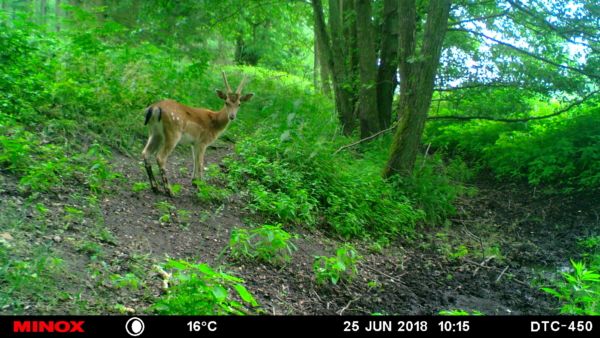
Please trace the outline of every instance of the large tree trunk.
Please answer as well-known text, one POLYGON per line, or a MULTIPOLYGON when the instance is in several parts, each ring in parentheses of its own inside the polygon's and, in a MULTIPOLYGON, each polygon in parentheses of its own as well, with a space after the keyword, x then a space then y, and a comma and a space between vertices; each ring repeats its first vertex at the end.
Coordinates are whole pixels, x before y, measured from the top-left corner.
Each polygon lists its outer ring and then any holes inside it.
POLYGON ((377 75, 376 58, 376 54, 372 21, 371 6, 370 0, 356 0, 355 4, 356 12, 357 42, 360 47, 358 51, 359 57, 359 73, 360 77, 359 92, 359 105, 360 135, 362 139, 375 133, 380 130, 379 125, 377 102, 376 81, 377 75))
MULTIPOLYGON (((331 84, 330 75, 331 71, 324 50, 326 47, 324 44, 323 38, 317 31, 317 24, 316 21, 314 26, 315 54, 315 76, 317 72, 320 79, 320 87, 323 94, 329 96, 331 95, 331 84)), ((318 82, 317 77, 314 82, 318 82)), ((318 87, 317 85, 314 87, 318 87)))
POLYGON ((352 118, 355 122, 358 117, 358 105, 357 105, 359 98, 359 52, 357 31, 357 27, 356 23, 357 17, 354 0, 340 0, 341 11, 343 20, 344 56, 343 63, 344 66, 345 82, 344 86, 350 91, 349 105, 352 109, 352 118))
POLYGON ((399 27, 399 14, 398 10, 399 0, 384 0, 383 15, 381 27, 380 50, 380 62, 377 79, 377 89, 378 113, 380 128, 385 129, 390 126, 392 119, 392 108, 394 92, 397 84, 398 51, 399 27))
POLYGON ((390 157, 384 171, 384 177, 389 177, 395 174, 410 175, 414 166, 433 92, 434 81, 441 53, 442 45, 447 26, 450 6, 450 0, 431 0, 428 9, 426 26, 420 55, 415 55, 416 6, 414 0, 402 0, 399 9, 401 14, 400 27, 400 56, 401 92, 399 106, 400 121, 393 140, 390 157))
POLYGON ((336 107, 343 129, 344 134, 350 134, 354 128, 354 124, 353 111, 349 100, 351 93, 345 85, 344 59, 341 19, 338 0, 331 0, 329 4, 329 21, 332 38, 330 43, 329 35, 325 27, 322 4, 320 0, 314 0, 312 1, 317 37, 323 41, 323 47, 322 51, 329 67, 332 71, 332 76, 336 107))

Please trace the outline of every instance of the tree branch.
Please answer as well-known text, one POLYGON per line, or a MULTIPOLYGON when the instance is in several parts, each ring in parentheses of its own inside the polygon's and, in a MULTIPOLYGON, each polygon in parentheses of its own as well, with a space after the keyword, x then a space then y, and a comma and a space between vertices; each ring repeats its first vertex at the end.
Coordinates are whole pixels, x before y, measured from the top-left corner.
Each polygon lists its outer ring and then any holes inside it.
POLYGON ((484 87, 489 88, 521 88, 523 85, 516 83, 496 82, 494 83, 478 83, 465 85, 461 86, 451 87, 444 87, 434 88, 435 91, 440 92, 445 92, 461 90, 472 89, 484 87))
POLYGON ((569 37, 564 34, 569 33, 569 31, 565 31, 551 23, 542 16, 537 13, 535 13, 529 8, 512 0, 507 0, 508 3, 514 8, 534 19, 540 21, 542 25, 555 32, 559 36, 569 42, 574 44, 578 44, 589 48, 598 53, 598 49, 591 45, 583 42, 576 41, 569 37))
POLYGON ((459 21, 449 23, 449 26, 459 25, 465 23, 476 21, 484 20, 494 18, 505 16, 509 13, 509 10, 504 10, 506 11, 485 16, 477 17, 459 21))
POLYGON ((363 142, 367 141, 392 130, 397 126, 399 120, 397 120, 388 128, 380 131, 369 136, 352 143, 343 146, 337 149, 333 154, 334 155, 345 149, 355 146, 363 142))
POLYGON ((561 64, 545 58, 521 48, 515 46, 506 42, 496 39, 485 34, 471 30, 463 28, 452 28, 448 31, 459 31, 469 33, 476 36, 482 37, 488 40, 495 42, 500 45, 510 48, 518 52, 529 56, 540 61, 550 64, 556 67, 573 71, 593 79, 600 80, 600 75, 596 74, 591 74, 581 69, 561 64))
POLYGON ((426 119, 431 120, 440 120, 444 119, 451 120, 457 120, 464 121, 477 119, 480 120, 488 120, 498 122, 512 123, 517 122, 525 122, 535 120, 539 120, 554 117, 564 113, 581 104, 600 92, 600 90, 596 90, 588 94, 579 100, 575 101, 571 103, 567 106, 550 114, 539 116, 535 116, 531 117, 510 119, 506 118, 498 118, 486 116, 467 116, 453 115, 431 116, 426 119))

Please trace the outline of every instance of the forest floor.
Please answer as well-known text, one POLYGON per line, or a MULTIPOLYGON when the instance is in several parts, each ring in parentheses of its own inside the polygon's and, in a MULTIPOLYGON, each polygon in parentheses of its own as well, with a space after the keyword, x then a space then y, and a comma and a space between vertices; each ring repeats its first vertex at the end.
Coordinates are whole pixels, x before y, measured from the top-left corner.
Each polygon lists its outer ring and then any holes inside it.
MULTIPOLYGON (((233 259, 227 249, 232 229, 258 221, 244 206, 244 196, 234 195, 221 203, 200 203, 190 182, 191 162, 189 149, 180 146, 169 161, 171 183, 178 183, 183 187, 174 199, 146 190, 134 193, 131 186, 134 182, 145 182, 147 178, 140 161, 115 153, 112 160, 114 169, 124 177, 123 184, 94 203, 95 208, 81 207, 86 216, 78 219, 70 219, 67 226, 51 226, 20 239, 36 245, 43 244, 65 261, 64 279, 55 288, 65 294, 52 301, 27 304, 19 310, 25 313, 114 313, 116 303, 142 313, 161 292, 161 279, 151 267, 167 258, 179 258, 224 267, 226 271, 245 280, 247 288, 257 299, 264 313, 277 315, 292 314, 320 315, 325 314, 436 314, 441 310, 460 309, 488 314, 555 314, 559 303, 538 288, 569 266, 569 258, 577 258, 581 251, 577 246, 578 238, 600 233, 600 200, 591 196, 575 198, 549 197, 523 186, 503 184, 481 176, 475 184, 477 195, 459 200, 457 216, 447 226, 419 228, 414 238, 397 240, 378 253, 364 241, 353 243, 364 258, 358 266, 358 275, 348 284, 319 286, 315 282, 312 267, 315 255, 332 255, 343 241, 318 230, 296 227, 285 230, 300 235, 295 243, 298 248, 291 262, 283 267, 233 259), (178 210, 187 210, 190 214, 186 222, 160 222, 161 214, 156 204, 166 200, 178 210), (111 281, 112 276, 134 273, 141 281, 139 286, 116 288, 111 281)), ((0 211, 23 204, 23 198, 10 187, 17 181, 4 175, 5 189, 0 190, 0 211)), ((65 205, 78 205, 71 193, 42 196, 48 207, 60 215, 65 205)), ((207 164, 218 163, 231 152, 231 144, 220 143, 207 151, 207 164)), ((54 218, 55 224, 65 224, 63 216, 54 218)), ((11 313, 12 308, 3 308, 1 313, 11 313)), ((21 215, 30 219, 36 215, 21 215)))

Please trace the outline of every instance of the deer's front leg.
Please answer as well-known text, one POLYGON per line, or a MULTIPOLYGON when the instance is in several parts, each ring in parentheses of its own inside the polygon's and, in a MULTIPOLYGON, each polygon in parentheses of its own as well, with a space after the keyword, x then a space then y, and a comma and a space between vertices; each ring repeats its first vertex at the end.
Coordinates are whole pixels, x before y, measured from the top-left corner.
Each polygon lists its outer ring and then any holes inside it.
POLYGON ((207 145, 203 144, 199 144, 196 148, 194 153, 195 157, 194 161, 194 171, 192 179, 192 181, 193 181, 197 179, 203 180, 204 162, 204 156, 207 145))

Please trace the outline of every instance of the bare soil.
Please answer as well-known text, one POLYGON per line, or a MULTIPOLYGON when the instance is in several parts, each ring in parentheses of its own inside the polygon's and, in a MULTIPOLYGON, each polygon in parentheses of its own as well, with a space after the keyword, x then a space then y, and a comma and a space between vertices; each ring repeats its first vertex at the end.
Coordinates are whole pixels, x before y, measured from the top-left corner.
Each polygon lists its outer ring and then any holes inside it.
MULTIPOLYGON (((358 268, 359 274, 349 283, 319 286, 315 283, 312 267, 315 255, 333 255, 343 241, 328 234, 323 229, 285 228, 299 236, 295 243, 298 249, 290 263, 283 267, 233 259, 227 250, 231 229, 260 223, 260 217, 251 213, 245 206, 246 197, 238 192, 222 203, 204 203, 199 201, 190 181, 191 157, 188 149, 178 149, 169 160, 170 181, 183 187, 174 199, 150 191, 132 192, 132 183, 147 181, 141 161, 115 153, 112 165, 123 177, 120 184, 96 203, 98 210, 85 210, 86 215, 96 213, 101 222, 84 219, 65 226, 64 205, 74 203, 68 192, 49 194, 41 198, 50 211, 47 221, 50 225, 46 232, 24 232, 24 240, 36 245, 45 244, 68 262, 69 270, 59 288, 69 295, 64 303, 82 302, 79 311, 60 302, 44 307, 37 305, 25 306, 24 313, 115 313, 114 304, 123 304, 137 312, 144 312, 161 292, 161 279, 150 267, 169 258, 180 258, 222 267, 228 272, 244 279, 247 287, 257 298, 263 313, 277 315, 317 315, 354 314, 425 315, 436 314, 441 310, 460 309, 488 314, 555 314, 559 305, 555 299, 539 290, 540 284, 567 266, 569 258, 578 258, 577 242, 581 237, 600 234, 600 201, 597 196, 547 197, 523 185, 504 185, 482 175, 476 182, 477 195, 459 201, 457 214, 449 226, 420 228, 412 238, 400 238, 378 253, 370 249, 370 243, 358 241, 353 243, 364 258, 358 268), (110 275, 141 271, 144 276, 145 291, 116 288, 110 282, 110 275), (157 202, 167 201, 179 210, 184 209, 190 212, 189 222, 161 222, 157 202), (113 234, 108 238, 92 235, 101 249, 94 253, 94 245, 84 245, 94 224, 99 224, 113 234)), ((25 197, 17 192, 16 179, 8 175, 2 178, 0 211, 22 205, 25 197)), ((207 150, 207 164, 218 163, 232 152, 233 145, 219 142, 217 147, 207 150)), ((19 216, 35 220, 36 213, 28 212, 19 216)), ((1 313, 11 313, 14 309, 6 308, 1 313)))
MULTIPOLYGON (((486 314, 554 314, 558 304, 530 282, 543 277, 543 272, 554 271, 568 264, 568 259, 577 255, 576 241, 582 236, 599 233, 599 203, 590 196, 584 199, 549 198, 517 185, 505 186, 483 177, 479 183, 477 196, 460 202, 458 215, 451 226, 443 229, 419 229, 423 237, 399 240, 379 253, 370 252, 367 243, 354 243, 364 257, 359 268, 359 275, 352 282, 336 286, 319 286, 315 284, 312 267, 315 255, 333 254, 342 242, 319 231, 296 228, 286 230, 300 235, 296 243, 298 250, 291 263, 283 268, 254 262, 232 260, 226 248, 232 228, 247 226, 245 221, 254 217, 245 209, 243 196, 234 196, 222 205, 199 204, 189 181, 191 166, 188 152, 177 152, 170 161, 171 168, 188 168, 187 174, 171 169, 171 182, 183 185, 182 194, 172 199, 148 191, 138 194, 126 186, 106 198, 102 204, 106 224, 119 240, 114 255, 150 254, 157 258, 169 257, 190 259, 215 265, 225 265, 230 272, 244 279, 266 313, 277 315, 286 314, 318 315, 329 314, 435 314, 444 309, 476 310, 486 314), (161 224, 155 204, 165 199, 180 208, 192 211, 193 220, 187 229, 161 224), (481 251, 480 255, 468 255, 454 259, 439 250, 436 234, 441 230, 456 243, 464 242, 471 253, 481 251), (499 255, 486 254, 486 247, 495 242, 499 249, 499 255), (211 215, 199 222, 202 213, 211 215)), ((116 157, 113 164, 130 182, 146 180, 145 174, 139 162, 125 157, 116 157)), ((216 149, 208 149, 207 163, 218 163, 231 152, 231 145, 222 144, 216 149)))

